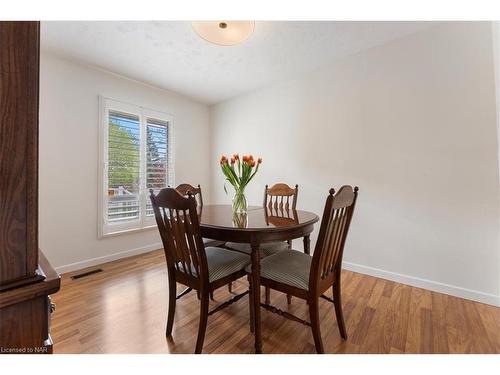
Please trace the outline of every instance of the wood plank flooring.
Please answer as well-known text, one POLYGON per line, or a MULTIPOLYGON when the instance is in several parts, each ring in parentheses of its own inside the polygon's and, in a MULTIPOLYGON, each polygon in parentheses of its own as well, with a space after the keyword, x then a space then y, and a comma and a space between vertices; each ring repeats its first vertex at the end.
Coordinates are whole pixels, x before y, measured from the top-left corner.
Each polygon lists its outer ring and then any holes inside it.
MULTIPOLYGON (((52 334, 55 353, 192 353, 195 346, 199 315, 199 304, 194 291, 178 301, 172 339, 167 339, 164 334, 167 314, 167 276, 163 251, 154 252, 113 262, 88 269, 102 268, 103 272, 72 281, 71 274, 63 274, 61 291, 52 297, 57 306, 52 321, 52 334)), ((327 353, 500 353, 500 308, 466 300, 343 270, 343 305, 349 340, 344 341, 340 339, 332 303, 320 299, 320 313, 323 342, 327 353)), ((203 353, 253 353, 253 338, 248 327, 248 297, 209 317, 203 353)), ((316 353, 310 328, 266 311, 262 310, 263 353, 316 353)), ((296 299, 287 307, 285 295, 271 293, 272 304, 308 320, 307 306, 304 301, 296 299)), ((215 302, 211 302, 211 308, 231 297, 226 287, 215 291, 215 302)), ((247 288, 246 280, 242 279, 233 286, 235 294, 247 288)))

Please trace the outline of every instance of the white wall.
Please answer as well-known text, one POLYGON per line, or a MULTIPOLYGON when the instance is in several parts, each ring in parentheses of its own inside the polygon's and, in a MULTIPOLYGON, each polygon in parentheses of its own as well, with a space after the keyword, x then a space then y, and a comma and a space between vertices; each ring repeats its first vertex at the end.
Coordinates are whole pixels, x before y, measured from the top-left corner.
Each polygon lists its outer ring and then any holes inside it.
MULTIPOLYGON (((497 141, 499 146, 497 151, 499 170, 500 168, 500 106, 499 102, 500 98, 500 22, 496 21, 492 23, 493 47, 494 58, 495 78, 495 91, 496 95, 495 99, 497 104, 496 107, 496 114, 497 136, 497 141)), ((500 271, 500 255, 498 258, 498 268, 500 271)), ((499 222, 499 231, 498 235, 500 244, 500 219, 499 222)), ((500 273, 499 271, 498 279, 498 283, 500 286, 500 273)), ((500 172, 499 174, 499 186, 500 184, 500 172)), ((499 213, 500 211, 500 199, 499 201, 499 213)))
POLYGON ((98 94, 104 96, 173 114, 175 138, 175 182, 189 182, 201 185, 208 201, 210 194, 208 163, 209 145, 209 107, 174 93, 152 87, 103 71, 59 58, 47 52, 41 54, 40 77, 40 117, 39 194, 39 228, 40 246, 51 262, 60 271, 68 271, 160 247, 160 239, 156 229, 102 239, 97 238, 98 170, 98 144, 98 94))
MULTIPOLYGON (((264 158, 261 171, 248 189, 249 203, 260 204, 264 185, 282 181, 300 186, 298 207, 321 214, 329 186, 337 188, 344 184, 359 185, 360 193, 345 253, 345 267, 358 271, 489 303, 500 304, 499 265, 499 175, 491 23, 457 23, 435 27, 358 54, 321 70, 218 104, 211 109, 211 167, 216 166, 221 153, 253 153, 264 158)), ((211 178, 213 203, 230 202, 223 190, 223 178, 219 168, 212 168, 211 178)))

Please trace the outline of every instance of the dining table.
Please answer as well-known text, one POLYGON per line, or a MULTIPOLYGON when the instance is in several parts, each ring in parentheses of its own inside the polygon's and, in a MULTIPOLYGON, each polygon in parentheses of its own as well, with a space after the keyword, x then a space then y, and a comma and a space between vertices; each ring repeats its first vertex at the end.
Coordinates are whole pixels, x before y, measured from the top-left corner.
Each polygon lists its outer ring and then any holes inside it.
POLYGON ((253 313, 253 324, 255 344, 255 353, 262 353, 261 319, 260 312, 261 305, 260 282, 260 265, 261 255, 260 248, 268 242, 289 241, 294 239, 303 238, 303 249, 306 254, 310 254, 310 236, 319 217, 314 213, 306 211, 286 208, 282 206, 267 207, 249 206, 246 213, 233 213, 231 205, 204 205, 199 212, 199 218, 201 235, 206 238, 227 242, 246 243, 251 246, 251 261, 250 286, 253 291, 250 302, 253 313))

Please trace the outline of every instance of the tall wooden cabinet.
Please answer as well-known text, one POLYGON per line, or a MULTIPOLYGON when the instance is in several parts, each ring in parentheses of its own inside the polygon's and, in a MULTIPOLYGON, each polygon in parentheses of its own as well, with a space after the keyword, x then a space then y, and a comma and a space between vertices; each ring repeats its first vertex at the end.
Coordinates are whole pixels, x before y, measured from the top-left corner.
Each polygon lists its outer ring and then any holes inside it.
POLYGON ((38 248, 38 108, 39 86, 39 22, 0 22, 0 353, 37 353, 52 352, 52 344, 50 336, 50 313, 52 308, 49 295, 58 291, 60 286, 60 279, 38 248))

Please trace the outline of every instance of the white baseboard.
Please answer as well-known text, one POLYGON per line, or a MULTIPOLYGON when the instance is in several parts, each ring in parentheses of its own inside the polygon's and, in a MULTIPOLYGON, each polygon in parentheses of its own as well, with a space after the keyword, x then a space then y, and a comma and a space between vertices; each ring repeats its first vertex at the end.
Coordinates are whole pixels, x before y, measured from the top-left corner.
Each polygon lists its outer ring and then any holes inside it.
POLYGON ((495 295, 451 285, 429 280, 379 269, 348 262, 343 262, 343 268, 352 271, 372 276, 397 282, 404 284, 454 296, 500 307, 500 296, 495 295))
POLYGON ((160 249, 164 246, 160 243, 155 243, 147 246, 132 249, 108 255, 90 259, 73 263, 66 265, 55 267, 55 270, 60 274, 74 271, 97 265, 112 261, 119 259, 141 254, 149 252, 155 250, 160 249))

